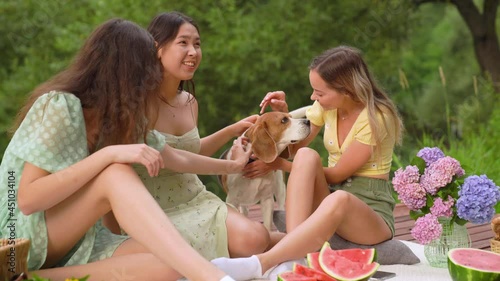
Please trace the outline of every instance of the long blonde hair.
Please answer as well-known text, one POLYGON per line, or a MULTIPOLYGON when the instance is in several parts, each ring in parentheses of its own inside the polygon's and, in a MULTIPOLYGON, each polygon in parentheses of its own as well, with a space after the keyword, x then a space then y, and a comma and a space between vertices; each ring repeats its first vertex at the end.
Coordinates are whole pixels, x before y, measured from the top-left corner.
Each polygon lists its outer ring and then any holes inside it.
POLYGON ((403 128, 403 123, 395 105, 388 96, 377 84, 362 57, 361 53, 358 49, 348 46, 341 46, 327 50, 312 60, 309 69, 316 71, 325 82, 332 88, 339 92, 347 95, 355 101, 360 102, 367 108, 369 123, 372 130, 372 136, 376 145, 376 149, 379 149, 384 129, 394 138, 396 144, 401 144, 403 128), (392 132, 387 130, 387 121, 393 122, 395 130, 392 132), (383 119, 383 124, 377 121, 377 114, 381 115, 383 119), (387 120, 386 115, 391 116, 390 120, 387 120))

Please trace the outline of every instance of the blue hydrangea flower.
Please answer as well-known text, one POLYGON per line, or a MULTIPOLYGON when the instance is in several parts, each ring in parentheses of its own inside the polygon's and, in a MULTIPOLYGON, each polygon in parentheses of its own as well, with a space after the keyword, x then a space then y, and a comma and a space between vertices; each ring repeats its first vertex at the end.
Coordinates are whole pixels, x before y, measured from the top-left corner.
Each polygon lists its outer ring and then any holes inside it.
POLYGON ((429 148, 431 147, 423 147, 417 154, 417 156, 421 158, 426 162, 426 166, 428 166, 437 160, 445 156, 445 155, 442 150, 437 147, 429 148))
POLYGON ((478 176, 474 175, 466 178, 463 185, 460 187, 459 194, 459 198, 456 203, 457 213, 460 218, 464 219, 476 224, 482 224, 491 221, 495 213, 494 207, 500 199, 500 187, 496 186, 494 182, 485 175, 478 176))

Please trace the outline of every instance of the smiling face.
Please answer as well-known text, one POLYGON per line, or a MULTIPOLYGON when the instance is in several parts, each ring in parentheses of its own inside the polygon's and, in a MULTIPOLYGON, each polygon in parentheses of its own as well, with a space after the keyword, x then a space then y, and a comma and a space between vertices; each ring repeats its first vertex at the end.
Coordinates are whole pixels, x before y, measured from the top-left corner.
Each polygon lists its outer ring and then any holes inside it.
POLYGON ((325 110, 329 110, 341 107, 345 101, 346 98, 348 98, 347 96, 332 88, 328 86, 328 85, 315 70, 311 70, 309 74, 309 78, 310 82, 313 92, 311 96, 311 100, 316 101, 316 99, 325 110))
POLYGON ((199 66, 202 56, 200 36, 195 26, 189 23, 183 23, 180 27, 178 32, 174 40, 166 44, 158 50, 158 55, 164 68, 164 77, 168 79, 183 80, 189 80, 193 78, 195 72, 199 66))

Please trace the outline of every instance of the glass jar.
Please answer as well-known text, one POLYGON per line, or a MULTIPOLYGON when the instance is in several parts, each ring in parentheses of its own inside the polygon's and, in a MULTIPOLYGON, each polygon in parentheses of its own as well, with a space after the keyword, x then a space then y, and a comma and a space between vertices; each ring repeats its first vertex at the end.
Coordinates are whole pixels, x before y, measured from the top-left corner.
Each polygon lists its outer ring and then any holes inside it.
POLYGON ((424 253, 430 265, 434 267, 447 268, 447 259, 448 251, 454 248, 469 248, 471 244, 470 236, 465 225, 460 225, 451 221, 451 218, 440 217, 438 220, 443 229, 442 233, 439 238, 432 241, 428 244, 424 246, 424 253))

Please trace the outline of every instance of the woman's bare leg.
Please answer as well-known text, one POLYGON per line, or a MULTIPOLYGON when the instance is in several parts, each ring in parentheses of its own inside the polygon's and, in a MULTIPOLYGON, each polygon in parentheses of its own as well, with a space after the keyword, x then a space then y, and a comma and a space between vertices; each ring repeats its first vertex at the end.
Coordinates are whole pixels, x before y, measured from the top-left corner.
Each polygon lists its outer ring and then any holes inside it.
POLYGON ((226 221, 229 252, 231 257, 247 257, 255 254, 264 252, 268 248, 270 241, 270 235, 267 229, 259 222, 253 221, 243 215, 228 205, 228 215, 226 221))
POLYGON ((271 233, 270 231, 270 242, 268 248, 265 250, 267 251, 273 247, 286 236, 286 233, 284 233, 276 231, 272 231, 271 233))
POLYGON ((148 192, 135 172, 129 165, 113 164, 100 173, 97 177, 66 200, 46 211, 46 218, 49 240, 46 267, 53 265, 71 249, 75 244, 98 219, 112 210, 121 227, 132 237, 163 262, 167 272, 173 272, 172 267, 176 269, 191 280, 220 280, 225 274, 207 261, 186 243, 162 210, 148 192), (191 270, 198 267, 200 270, 191 270))
POLYGON ((252 221, 235 210, 229 207, 228 216, 226 223, 228 231, 228 240, 230 257, 246 257, 267 251, 280 241, 286 234, 275 231, 269 232, 260 222, 252 221))
POLYGON ((41 270, 28 273, 30 277, 35 274, 41 277, 48 278, 54 281, 63 281, 70 277, 80 278, 90 274, 89 281, 99 281, 103 280, 110 281, 141 281, 145 280, 152 281, 169 281, 177 280, 182 276, 167 266, 152 254, 138 253, 113 257, 100 261, 83 265, 65 267, 41 270))
POLYGON ((314 150, 306 147, 298 150, 292 164, 292 168, 288 179, 286 201, 286 223, 287 233, 289 233, 308 218, 320 204, 326 196, 330 194, 323 170, 321 159, 318 153, 314 150))
POLYGON ((327 197, 310 217, 283 238, 277 245, 267 252, 262 254, 257 255, 261 263, 263 272, 267 271, 271 267, 285 261, 302 258, 308 253, 316 251, 335 233, 355 243, 364 244, 377 244, 390 238, 392 234, 384 220, 367 205, 362 201, 350 193, 343 191, 336 191, 327 197))

